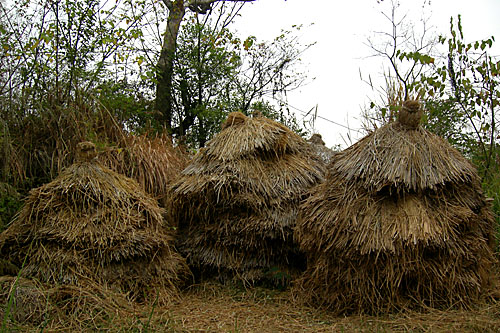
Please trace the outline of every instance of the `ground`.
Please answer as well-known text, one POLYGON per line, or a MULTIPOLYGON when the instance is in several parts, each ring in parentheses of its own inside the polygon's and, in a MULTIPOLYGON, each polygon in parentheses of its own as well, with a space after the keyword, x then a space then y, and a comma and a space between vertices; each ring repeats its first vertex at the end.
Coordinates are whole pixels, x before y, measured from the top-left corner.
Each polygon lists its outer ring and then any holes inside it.
MULTIPOLYGON (((500 301, 490 300, 477 305, 473 310, 441 310, 429 309, 417 312, 413 311, 405 311, 395 314, 380 316, 354 315, 348 316, 336 316, 326 311, 305 306, 295 301, 290 292, 263 288, 247 288, 221 285, 217 283, 203 283, 184 290, 180 298, 168 304, 159 305, 155 304, 143 305, 127 302, 123 297, 89 290, 61 288, 55 292, 56 288, 51 289, 52 294, 45 292, 46 299, 33 292, 35 287, 21 279, 16 286, 17 302, 11 302, 9 309, 3 316, 1 332, 21 331, 50 332, 66 332, 70 331, 97 332, 277 332, 500 332, 500 301), (42 306, 31 306, 37 301, 42 306)), ((13 290, 11 283, 9 291, 13 290)), ((13 282, 13 278, 7 281, 13 282)))

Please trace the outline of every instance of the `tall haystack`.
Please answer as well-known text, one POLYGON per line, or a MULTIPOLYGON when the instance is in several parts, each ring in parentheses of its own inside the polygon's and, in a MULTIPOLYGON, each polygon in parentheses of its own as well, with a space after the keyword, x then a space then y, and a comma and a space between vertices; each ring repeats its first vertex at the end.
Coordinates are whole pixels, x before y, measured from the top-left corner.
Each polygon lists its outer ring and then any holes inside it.
POLYGON ((295 291, 305 299, 339 312, 384 312, 407 306, 423 305, 436 307, 445 306, 466 306, 481 296, 490 283, 490 266, 494 259, 492 254, 494 225, 491 210, 483 194, 476 170, 461 154, 442 139, 419 126, 421 111, 418 101, 406 101, 401 110, 399 120, 380 128, 346 150, 338 154, 330 165, 326 181, 312 190, 311 195, 302 206, 295 234, 302 250, 307 253, 307 271, 296 283, 295 291))
POLYGON ((95 147, 90 141, 78 144, 77 161, 65 170, 53 181, 31 191, 23 208, 8 228, 0 236, 0 252, 19 267, 23 267, 21 273, 24 277, 37 279, 43 282, 59 284, 72 284, 81 286, 98 283, 104 287, 126 292, 136 299, 150 295, 154 301, 157 291, 161 298, 167 300, 176 294, 179 285, 189 272, 185 261, 173 248, 172 232, 162 219, 162 210, 155 201, 142 190, 136 181, 105 168, 95 160, 96 152, 95 147))
POLYGON ((207 147, 201 150, 183 172, 182 178, 173 185, 169 207, 172 219, 179 222, 179 247, 191 266, 200 272, 203 277, 217 277, 227 280, 234 279, 250 283, 265 280, 273 282, 286 280, 303 262, 292 237, 299 203, 303 198, 308 189, 323 179, 325 168, 319 157, 315 155, 307 142, 283 125, 263 117, 249 118, 237 111, 229 115, 220 133, 211 140, 207 147))
POLYGON ((187 153, 183 152, 180 148, 173 145, 171 138, 166 135, 151 137, 144 135, 137 135, 127 134, 123 138, 118 147, 109 148, 99 153, 98 160, 105 166, 119 173, 136 180, 148 194, 159 200, 160 204, 164 204, 165 198, 168 191, 168 187, 180 176, 180 172, 184 169, 189 160, 187 153))

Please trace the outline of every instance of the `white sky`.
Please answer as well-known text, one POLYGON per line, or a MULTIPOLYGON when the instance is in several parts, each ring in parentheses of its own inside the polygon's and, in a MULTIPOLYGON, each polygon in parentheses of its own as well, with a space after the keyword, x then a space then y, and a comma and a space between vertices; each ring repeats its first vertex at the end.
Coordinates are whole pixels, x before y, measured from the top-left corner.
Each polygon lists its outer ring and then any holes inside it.
MULTIPOLYGON (((368 85, 360 80, 359 71, 366 77, 370 74, 374 79, 381 71, 383 62, 382 58, 369 58, 374 53, 364 44, 373 31, 389 31, 388 21, 383 18, 381 11, 390 8, 390 0, 385 0, 379 4, 374 0, 343 0, 339 1, 319 0, 258 0, 245 6, 233 27, 244 37, 254 35, 259 40, 269 40, 279 35, 281 29, 288 29, 293 25, 315 23, 310 27, 301 31, 302 44, 317 42, 302 58, 310 77, 316 80, 289 95, 289 102, 291 106, 306 112, 318 104, 318 116, 315 130, 322 135, 324 140, 329 147, 339 144, 344 148, 361 138, 362 134, 354 131, 360 127, 360 109, 369 102, 368 96, 375 97, 368 85), (354 129, 350 131, 344 127, 328 122, 319 116, 354 129)), ((466 43, 495 36, 494 51, 500 55, 500 0, 430 0, 426 9, 436 34, 448 34, 450 18, 461 14, 463 31, 466 43)), ((401 0, 400 14, 407 13, 417 23, 422 14, 423 0, 401 0)))

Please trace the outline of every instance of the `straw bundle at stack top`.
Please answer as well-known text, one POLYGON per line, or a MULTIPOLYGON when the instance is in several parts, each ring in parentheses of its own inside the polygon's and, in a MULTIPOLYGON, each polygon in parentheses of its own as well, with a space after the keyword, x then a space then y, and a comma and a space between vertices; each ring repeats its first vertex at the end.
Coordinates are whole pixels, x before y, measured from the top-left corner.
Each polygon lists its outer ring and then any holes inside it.
POLYGON ((158 291, 165 300, 177 293, 178 286, 189 273, 185 260, 173 250, 170 228, 163 222, 162 211, 156 201, 147 195, 134 180, 113 172, 96 162, 95 146, 89 142, 79 144, 78 160, 51 182, 31 191, 23 208, 7 230, 0 235, 0 247, 2 255, 21 266, 26 257, 26 262, 21 272, 23 276, 51 283, 66 283, 78 285, 96 283, 128 293, 137 298, 158 291))
POLYGON ((183 176, 173 187, 168 210, 173 220, 179 222, 179 247, 186 256, 190 265, 200 271, 204 277, 217 276, 228 279, 236 278, 251 282, 269 278, 275 282, 287 277, 304 263, 292 238, 292 230, 295 225, 298 204, 310 187, 322 180, 325 171, 323 162, 313 152, 307 142, 283 125, 263 117, 248 118, 241 113, 231 113, 223 126, 223 130, 204 148, 197 154, 183 172, 183 176))
POLYGON ((413 304, 436 306, 467 305, 481 296, 490 283, 490 266, 494 259, 492 254, 494 225, 492 214, 481 189, 480 180, 474 167, 444 140, 416 125, 416 119, 420 119, 421 110, 416 109, 417 101, 407 101, 403 106, 399 120, 375 131, 336 156, 330 167, 326 181, 312 190, 312 194, 302 206, 295 234, 302 250, 307 253, 308 265, 306 272, 297 283, 295 291, 313 303, 325 305, 336 311, 382 312, 413 304))

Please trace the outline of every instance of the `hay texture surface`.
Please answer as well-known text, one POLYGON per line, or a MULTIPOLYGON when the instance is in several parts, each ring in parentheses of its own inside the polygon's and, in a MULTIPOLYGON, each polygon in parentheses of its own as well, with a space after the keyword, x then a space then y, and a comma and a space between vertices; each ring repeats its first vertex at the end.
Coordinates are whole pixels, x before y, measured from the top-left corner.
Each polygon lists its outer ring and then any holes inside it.
POLYGON ((307 142, 283 125, 263 117, 249 118, 240 113, 231 113, 223 125, 223 129, 207 146, 198 153, 184 170, 182 178, 174 184, 170 198, 169 211, 173 220, 179 222, 179 245, 189 264, 201 272, 204 277, 215 276, 225 279, 235 278, 247 282, 254 282, 268 279, 275 282, 290 277, 303 262, 292 239, 292 231, 295 225, 298 205, 308 189, 323 179, 325 168, 323 162, 313 152, 307 142))
POLYGON ((174 147, 170 138, 166 135, 153 137, 153 138, 143 135, 138 136, 130 134, 124 137, 119 147, 108 148, 98 154, 98 160, 105 166, 119 173, 136 180, 148 194, 159 200, 160 204, 164 204, 166 195, 168 191, 168 187, 179 177, 181 172, 187 164, 189 160, 187 154, 178 147, 174 147))
POLYGON ((490 266, 494 259, 492 254, 494 222, 490 208, 482 192, 479 178, 474 167, 444 140, 415 124, 415 117, 405 117, 377 130, 346 150, 338 154, 330 166, 326 181, 312 190, 312 194, 302 206, 295 234, 302 250, 307 253, 308 268, 295 287, 297 293, 314 304, 319 304, 339 312, 360 312, 379 313, 417 304, 435 306, 467 306, 480 297, 490 285, 490 266))
POLYGON ((1 254, 20 267, 26 259, 21 276, 38 279, 44 282, 80 285, 96 283, 129 293, 136 299, 152 293, 153 301, 157 291, 167 298, 176 294, 177 287, 188 273, 187 264, 173 248, 172 232, 162 219, 162 212, 155 200, 146 194, 135 181, 112 171, 95 162, 95 147, 90 143, 79 144, 78 161, 63 171, 54 181, 31 191, 24 206, 7 230, 0 235, 1 254))

